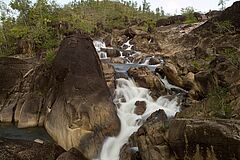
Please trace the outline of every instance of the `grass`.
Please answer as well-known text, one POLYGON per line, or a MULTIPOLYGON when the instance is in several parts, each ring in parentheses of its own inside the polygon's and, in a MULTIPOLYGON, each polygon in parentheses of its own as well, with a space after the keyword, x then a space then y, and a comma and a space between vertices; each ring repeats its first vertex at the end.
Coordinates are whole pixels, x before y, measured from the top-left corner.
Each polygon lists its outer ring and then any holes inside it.
POLYGON ((235 28, 230 21, 226 20, 228 21, 224 21, 216 22, 214 23, 216 27, 218 32, 220 33, 231 32, 235 32, 235 28))
POLYGON ((51 63, 52 63, 55 58, 56 55, 53 49, 48 49, 50 50, 47 50, 45 58, 46 63, 50 64, 51 63))
POLYGON ((229 92, 227 88, 219 87, 214 90, 208 93, 207 98, 207 106, 210 110, 211 111, 213 116, 216 117, 221 118, 228 119, 232 117, 232 108, 229 103, 228 100, 228 92, 229 92))

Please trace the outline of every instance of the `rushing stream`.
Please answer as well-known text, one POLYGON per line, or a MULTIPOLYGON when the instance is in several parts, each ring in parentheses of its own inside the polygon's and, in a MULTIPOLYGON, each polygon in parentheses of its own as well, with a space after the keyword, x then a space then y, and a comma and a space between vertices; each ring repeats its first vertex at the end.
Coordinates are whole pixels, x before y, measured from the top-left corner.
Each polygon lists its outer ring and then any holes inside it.
POLYGON ((179 110, 176 99, 170 101, 166 98, 162 97, 158 98, 155 102, 150 95, 148 89, 137 87, 134 81, 130 79, 129 80, 123 79, 118 79, 117 81, 116 96, 114 101, 117 107, 119 106, 117 110, 118 116, 121 122, 121 131, 117 137, 109 137, 104 144, 100 156, 100 160, 119 160, 119 153, 122 146, 127 143, 128 139, 132 133, 136 132, 141 125, 143 121, 147 119, 152 113, 160 109, 164 110, 168 116, 174 116, 179 110), (135 101, 146 101, 146 110, 143 115, 137 115, 134 113, 135 105, 135 101))
MULTIPOLYGON (((179 109, 177 102, 177 97, 171 100, 168 99, 163 96, 158 98, 155 102, 150 95, 150 91, 145 88, 137 87, 134 80, 130 79, 118 78, 117 81, 117 87, 115 91, 115 97, 114 102, 117 107, 117 113, 121 123, 121 129, 119 135, 116 137, 108 137, 103 145, 102 150, 100 156, 97 160, 119 160, 119 156, 120 150, 123 145, 128 142, 128 138, 135 132, 139 129, 145 120, 154 112, 160 109, 164 110, 168 117, 174 116, 177 111, 178 113, 179 109), (146 101, 146 110, 143 115, 138 115, 134 113, 135 107, 135 101, 146 101)), ((147 66, 153 71, 157 66, 149 66, 148 63, 149 60, 146 60, 146 62, 142 64, 111 64, 114 66, 116 73, 122 73, 126 74, 126 72, 130 67, 147 66)), ((101 50, 100 48, 105 46, 104 42, 99 42, 99 41, 94 43, 99 55, 100 59, 102 59, 100 54, 101 50)), ((168 83, 166 79, 162 79, 162 81, 165 85, 165 87, 169 89, 174 88, 181 89, 168 83)), ((124 44, 128 50, 133 46, 130 46, 129 41, 124 44)), ((107 58, 107 56, 103 58, 107 58)))

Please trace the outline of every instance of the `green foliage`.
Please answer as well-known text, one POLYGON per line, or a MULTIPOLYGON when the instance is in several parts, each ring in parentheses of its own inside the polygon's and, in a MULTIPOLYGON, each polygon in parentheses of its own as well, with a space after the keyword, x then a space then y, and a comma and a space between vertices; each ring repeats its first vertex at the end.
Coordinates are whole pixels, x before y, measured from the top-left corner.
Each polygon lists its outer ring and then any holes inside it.
POLYGON ((228 97, 228 92, 229 92, 227 88, 219 87, 214 90, 210 92, 209 93, 207 97, 207 106, 210 107, 211 111, 213 112, 213 116, 215 116, 221 118, 231 118, 232 114, 232 108, 229 103, 227 99, 228 97))
MULTIPOLYGON (((84 0, 78 1, 76 0, 62 7, 58 6, 54 1, 46 0, 36 0, 34 4, 29 0, 11 0, 10 6, 6 6, 4 3, 0 3, 1 18, 0 33, 0 55, 9 55, 18 53, 17 45, 19 41, 28 41, 32 43, 33 54, 43 50, 50 50, 57 47, 64 36, 65 33, 75 30, 80 30, 89 34, 93 35, 101 30, 110 31, 113 29, 121 29, 126 28, 133 22, 139 23, 140 22, 146 22, 146 30, 154 26, 153 22, 157 20, 159 15, 157 15, 150 11, 150 6, 148 2, 144 0, 143 3, 143 8, 140 12, 137 7, 137 3, 132 1, 122 1, 122 3, 117 1, 96 1, 92 0, 82 1, 84 0), (8 12, 8 7, 12 10, 17 11, 18 16, 11 16, 8 12), (97 26, 101 23, 101 27, 97 26)), ((159 12, 163 12, 162 8, 159 12)))
POLYGON ((238 68, 240 67, 240 60, 238 51, 235 49, 230 47, 226 47, 228 48, 224 48, 221 52, 220 50, 220 54, 224 56, 229 60, 231 64, 238 68))
POLYGON ((194 8, 192 7, 185 7, 187 8, 182 8, 181 11, 182 15, 186 17, 186 19, 185 23, 190 24, 198 22, 197 21, 197 19, 194 15, 194 8))
POLYGON ((193 62, 192 60, 192 64, 196 69, 200 70, 201 66, 200 62, 196 60, 194 60, 193 62))
POLYGON ((51 63, 52 63, 55 58, 56 55, 53 49, 48 49, 50 50, 47 50, 45 58, 46 63, 50 64, 51 63))
POLYGON ((225 21, 216 22, 214 23, 216 27, 218 32, 221 33, 230 32, 234 32, 235 30, 235 28, 230 21, 227 20, 225 21))

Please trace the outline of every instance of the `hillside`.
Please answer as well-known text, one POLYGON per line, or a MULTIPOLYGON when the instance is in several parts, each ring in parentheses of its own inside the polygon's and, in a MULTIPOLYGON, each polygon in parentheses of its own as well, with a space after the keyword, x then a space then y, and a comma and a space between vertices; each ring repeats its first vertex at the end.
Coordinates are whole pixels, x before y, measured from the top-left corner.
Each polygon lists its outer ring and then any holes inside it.
POLYGON ((80 30, 81 32, 85 32, 89 34, 93 37, 103 31, 111 32, 112 29, 124 29, 131 25, 138 24, 142 22, 146 22, 145 26, 146 30, 150 26, 154 25, 155 21, 159 18, 160 14, 155 14, 149 10, 149 8, 144 9, 138 8, 136 3, 105 1, 75 1, 68 4, 63 7, 61 7, 56 3, 45 0, 39 0, 35 3, 31 3, 30 1, 25 0, 23 1, 13 1, 8 6, 1 2, 1 11, 2 15, 1 17, 2 25, 0 28, 0 56, 6 55, 23 54, 31 56, 43 51, 51 53, 57 47, 64 36, 73 31, 80 30), (8 14, 12 11, 16 11, 19 13, 17 17, 8 14))

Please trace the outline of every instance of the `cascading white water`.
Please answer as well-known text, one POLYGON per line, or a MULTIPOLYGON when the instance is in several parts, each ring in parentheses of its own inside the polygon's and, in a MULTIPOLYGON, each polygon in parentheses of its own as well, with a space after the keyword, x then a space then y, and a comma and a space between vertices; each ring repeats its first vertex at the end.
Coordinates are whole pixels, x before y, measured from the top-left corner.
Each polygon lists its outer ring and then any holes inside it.
POLYGON ((133 45, 130 44, 130 40, 129 40, 120 47, 124 48, 126 50, 131 50, 133 46, 133 45))
POLYGON ((107 58, 107 53, 100 50, 103 48, 106 48, 106 46, 104 42, 100 41, 96 41, 98 40, 94 41, 93 42, 94 46, 98 54, 100 59, 107 59, 108 57, 107 58))
POLYGON ((109 137, 105 142, 102 149, 101 154, 99 160, 118 160, 121 147, 127 142, 132 133, 136 132, 141 125, 143 121, 147 119, 152 113, 160 109, 164 110, 168 116, 174 116, 179 110, 176 99, 170 101, 166 98, 162 97, 158 98, 155 102, 149 94, 149 90, 141 87, 137 87, 134 81, 129 79, 130 80, 123 79, 121 78, 117 80, 116 96, 113 102, 118 106, 117 113, 121 123, 121 131, 117 137, 109 137), (143 115, 137 115, 134 113, 135 105, 135 101, 146 101, 146 110, 143 115))
POLYGON ((101 48, 106 48, 106 46, 105 42, 99 41, 100 40, 95 40, 93 41, 94 47, 95 47, 97 52, 101 51, 101 48))
MULTIPOLYGON (((121 147, 127 142, 129 137, 135 132, 136 132, 146 119, 154 112, 160 109, 163 109, 169 117, 175 115, 175 113, 179 111, 179 107, 177 105, 177 98, 170 100, 164 97, 160 97, 155 102, 150 95, 150 91, 145 88, 137 87, 134 81, 130 79, 125 79, 121 78, 117 80, 117 87, 115 91, 115 97, 114 102, 117 107, 117 113, 121 123, 121 129, 119 135, 116 137, 108 137, 104 143, 101 152, 100 156, 97 160, 119 160, 119 155, 121 147), (143 115, 138 115, 134 113, 136 107, 135 105, 136 101, 146 101, 146 109, 143 115)), ((100 59, 108 58, 106 52, 102 52, 100 48, 106 48, 105 43, 101 41, 95 41, 93 42, 100 59)), ((125 50, 131 50, 134 45, 131 45, 129 40, 120 47, 125 50)), ((162 79, 167 89, 176 88, 176 86, 170 85, 166 79, 162 79)), ((135 64, 138 65, 149 65, 149 58, 142 64, 135 64)), ((121 67, 119 68, 115 65, 115 69, 121 71, 121 67)), ((125 63, 126 67, 121 66, 126 69, 130 67, 125 63)), ((121 57, 128 58, 122 55, 120 51, 121 57)), ((135 52, 135 54, 140 54, 139 52, 135 52)), ((131 61, 128 62, 131 63, 131 61)))

